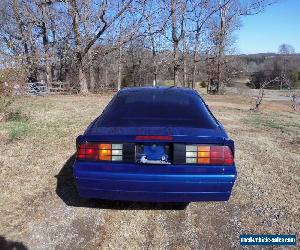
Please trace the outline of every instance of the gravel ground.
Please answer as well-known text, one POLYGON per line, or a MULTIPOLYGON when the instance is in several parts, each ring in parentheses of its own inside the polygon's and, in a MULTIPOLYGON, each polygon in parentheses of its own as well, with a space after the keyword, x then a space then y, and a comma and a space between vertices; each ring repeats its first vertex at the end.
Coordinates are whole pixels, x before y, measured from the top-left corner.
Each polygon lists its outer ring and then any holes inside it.
POLYGON ((275 104, 266 102, 261 113, 248 111, 252 100, 235 96, 204 96, 216 117, 222 122, 236 144, 236 162, 239 174, 230 202, 204 202, 184 204, 166 204, 104 201, 96 200, 86 201, 78 198, 72 177, 71 168, 74 157, 74 141, 77 135, 82 132, 89 122, 99 114, 113 95, 108 93, 83 97, 73 96, 58 96, 16 99, 14 108, 19 109, 30 117, 25 126, 14 122, 0 122, 0 201, 0 249, 169 249, 230 249, 239 248, 239 237, 240 233, 267 234, 294 234, 298 232, 300 224, 299 207, 300 194, 299 190, 300 156, 300 114, 288 111, 288 103, 275 104), (11 139, 11 131, 22 126, 17 139, 11 139))

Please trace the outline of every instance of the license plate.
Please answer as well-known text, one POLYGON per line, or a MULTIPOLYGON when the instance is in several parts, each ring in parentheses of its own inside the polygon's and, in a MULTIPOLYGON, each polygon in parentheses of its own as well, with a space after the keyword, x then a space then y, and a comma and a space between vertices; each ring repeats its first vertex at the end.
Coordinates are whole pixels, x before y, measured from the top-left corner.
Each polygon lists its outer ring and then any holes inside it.
POLYGON ((150 144, 140 144, 136 146, 136 160, 138 163, 147 164, 170 164, 170 146, 167 144, 148 143, 150 144))

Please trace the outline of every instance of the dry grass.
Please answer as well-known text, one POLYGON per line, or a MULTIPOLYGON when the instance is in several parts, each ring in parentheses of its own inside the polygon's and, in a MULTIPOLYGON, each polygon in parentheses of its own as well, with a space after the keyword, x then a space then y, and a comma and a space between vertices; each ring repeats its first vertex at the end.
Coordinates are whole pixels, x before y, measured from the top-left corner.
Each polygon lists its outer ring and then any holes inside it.
POLYGON ((300 114, 288 111, 288 104, 265 102, 263 113, 249 112, 251 100, 235 96, 204 96, 216 117, 220 120, 236 143, 236 160, 239 175, 232 198, 227 202, 190 203, 184 210, 178 210, 159 204, 149 204, 93 201, 88 203, 77 198, 70 175, 70 167, 72 160, 68 161, 75 149, 74 143, 77 135, 83 132, 86 127, 102 110, 111 98, 113 94, 104 94, 84 97, 76 96, 59 96, 28 98, 18 98, 12 105, 30 118, 21 125, 15 121, 0 122, 0 186, 1 190, 0 221, 0 232, 7 240, 22 242, 25 246, 35 249, 105 248, 120 249, 162 248, 173 249, 196 249, 203 248, 214 249, 239 247, 239 233, 285 233, 290 234, 299 232, 300 219, 299 215, 300 131, 300 114), (17 137, 12 137, 11 132, 17 127, 17 137))

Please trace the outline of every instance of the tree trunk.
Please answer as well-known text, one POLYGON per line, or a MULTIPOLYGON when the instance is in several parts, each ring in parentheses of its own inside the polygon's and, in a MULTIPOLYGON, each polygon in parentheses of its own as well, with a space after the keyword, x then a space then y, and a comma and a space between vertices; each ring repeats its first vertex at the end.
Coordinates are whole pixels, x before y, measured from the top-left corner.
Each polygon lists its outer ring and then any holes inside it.
POLYGON ((48 63, 47 62, 46 69, 46 78, 47 84, 51 83, 52 81, 52 74, 51 65, 48 63))
POLYGON ((14 17, 16 21, 18 28, 19 35, 21 38, 21 43, 23 47, 24 51, 23 53, 24 53, 26 60, 26 70, 28 71, 27 76, 27 80, 29 80, 29 81, 33 78, 33 66, 32 59, 29 53, 30 44, 29 44, 28 40, 29 40, 25 30, 24 29, 24 24, 22 20, 21 21, 20 10, 19 5, 17 0, 13 0, 12 5, 14 17))
POLYGON ((41 2, 42 20, 42 24, 41 24, 43 40, 44 52, 45 60, 46 76, 46 80, 48 84, 52 82, 52 78, 51 63, 49 53, 49 47, 48 30, 46 24, 47 15, 46 6, 46 2, 41 2))
POLYGON ((181 86, 179 79, 179 70, 180 64, 179 66, 179 61, 178 56, 179 58, 179 53, 178 42, 176 41, 173 46, 174 46, 173 55, 174 53, 173 57, 174 65, 173 70, 174 68, 174 86, 181 86))
POLYGON ((158 66, 157 58, 156 45, 152 29, 151 23, 150 23, 151 21, 147 18, 148 31, 150 35, 152 51, 152 58, 153 66, 152 70, 153 74, 153 86, 156 86, 157 84, 158 66))
POLYGON ((183 81, 183 87, 188 87, 188 75, 187 68, 187 64, 185 56, 184 55, 183 64, 183 72, 184 76, 183 81))
POLYGON ((180 68, 179 61, 179 41, 181 40, 183 33, 183 27, 182 27, 180 36, 178 37, 176 33, 177 31, 177 25, 176 6, 176 2, 175 0, 171 0, 171 7, 170 12, 172 20, 172 32, 173 52, 173 70, 174 70, 173 74, 174 82, 174 86, 181 86, 179 79, 179 66, 180 68))
POLYGON ((155 63, 154 67, 155 67, 154 71, 154 75, 153 86, 156 86, 157 84, 157 75, 158 67, 156 61, 153 63, 155 63))
MULTIPOLYGON (((224 85, 224 76, 223 78, 224 72, 223 65, 224 57, 225 37, 225 32, 226 27, 225 26, 227 10, 227 6, 226 5, 220 8, 220 26, 218 46, 217 74, 218 79, 217 86, 217 92, 219 95, 223 91, 224 85)), ((221 6, 222 3, 221 0, 220 1, 219 5, 221 6)))
POLYGON ((78 74, 80 89, 80 93, 85 94, 86 94, 90 91, 88 89, 86 76, 84 70, 83 63, 83 59, 84 55, 81 50, 81 38, 79 30, 79 12, 76 0, 71 0, 70 2, 71 6, 71 10, 73 21, 72 19, 72 23, 74 35, 75 44, 76 56, 78 67, 78 74))
MULTIPOLYGON (((153 86, 156 86, 157 84, 157 79, 158 69, 157 60, 156 53, 157 55, 156 50, 155 41, 153 35, 151 35, 152 52, 153 69, 153 86)), ((150 33, 152 32, 150 28, 149 29, 150 33)))
POLYGON ((95 74, 95 70, 93 60, 93 56, 91 50, 89 50, 88 54, 87 52, 87 57, 89 68, 90 83, 89 86, 90 91, 93 92, 95 91, 96 83, 95 74))
POLYGON ((118 75, 117 90, 119 91, 121 89, 122 77, 122 64, 123 63, 119 62, 118 69, 118 75))
POLYGON ((192 84, 191 88, 194 89, 195 88, 196 76, 196 64, 197 63, 193 62, 192 71, 192 84))
POLYGON ((188 73, 187 56, 187 46, 185 37, 185 33, 184 32, 183 39, 183 85, 184 87, 188 87, 188 73))
POLYGON ((90 65, 89 71, 90 73, 90 90, 91 92, 95 92, 96 88, 96 82, 95 73, 96 75, 95 69, 93 65, 90 65))
POLYGON ((121 88, 122 80, 122 46, 120 45, 119 51, 119 55, 118 70, 118 77, 117 88, 118 92, 121 88))
POLYGON ((78 71, 79 75, 79 81, 80 89, 80 93, 85 94, 87 94, 89 92, 88 89, 86 76, 84 72, 82 62, 81 64, 80 62, 78 71))
POLYGON ((197 56, 199 48, 200 33, 201 29, 199 23, 199 21, 197 21, 197 28, 196 30, 195 41, 193 54, 193 58, 192 75, 192 88, 194 89, 196 81, 196 63, 200 60, 197 60, 197 56))

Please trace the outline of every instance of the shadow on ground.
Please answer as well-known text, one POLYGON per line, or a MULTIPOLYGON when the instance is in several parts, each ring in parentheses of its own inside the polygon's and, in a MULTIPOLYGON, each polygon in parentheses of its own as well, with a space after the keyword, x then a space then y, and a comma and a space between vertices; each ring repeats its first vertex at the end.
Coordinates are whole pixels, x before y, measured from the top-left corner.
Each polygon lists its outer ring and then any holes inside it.
POLYGON ((22 242, 12 241, 5 239, 5 237, 0 235, 0 249, 5 250, 26 250, 28 249, 22 242))
POLYGON ((129 210, 184 210, 189 203, 166 203, 144 202, 116 201, 103 200, 89 199, 84 199, 79 197, 74 180, 73 175, 72 167, 75 160, 75 155, 72 155, 66 162, 56 177, 57 181, 56 193, 68 206, 81 207, 87 207, 103 209, 129 210))

